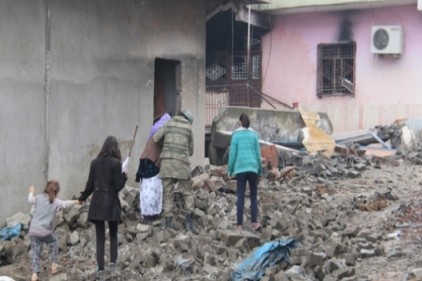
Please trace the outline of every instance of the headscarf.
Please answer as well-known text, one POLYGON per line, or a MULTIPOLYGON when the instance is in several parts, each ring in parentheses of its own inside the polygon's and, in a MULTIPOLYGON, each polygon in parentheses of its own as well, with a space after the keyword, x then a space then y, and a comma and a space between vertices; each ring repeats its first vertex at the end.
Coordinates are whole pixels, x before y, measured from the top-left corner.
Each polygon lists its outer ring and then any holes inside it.
POLYGON ((164 113, 160 118, 160 119, 155 122, 152 127, 149 133, 148 138, 148 139, 154 135, 167 121, 171 119, 171 117, 168 113, 164 113))

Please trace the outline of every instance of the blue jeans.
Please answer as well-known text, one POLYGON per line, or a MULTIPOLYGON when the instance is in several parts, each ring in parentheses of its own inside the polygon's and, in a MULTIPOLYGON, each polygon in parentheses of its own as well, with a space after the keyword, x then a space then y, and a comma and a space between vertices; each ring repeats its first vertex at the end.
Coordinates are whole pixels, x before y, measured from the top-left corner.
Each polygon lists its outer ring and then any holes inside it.
POLYGON ((258 214, 257 198, 257 194, 258 174, 253 172, 247 172, 243 173, 236 174, 237 180, 237 225, 243 225, 243 216, 244 204, 246 184, 248 181, 250 189, 251 211, 251 219, 252 223, 256 223, 258 214))

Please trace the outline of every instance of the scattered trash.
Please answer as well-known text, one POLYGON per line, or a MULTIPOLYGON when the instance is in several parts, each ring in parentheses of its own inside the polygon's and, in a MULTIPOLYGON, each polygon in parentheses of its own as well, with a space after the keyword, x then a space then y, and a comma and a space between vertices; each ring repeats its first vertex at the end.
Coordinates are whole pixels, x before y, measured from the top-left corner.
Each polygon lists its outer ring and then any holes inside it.
POLYGON ((390 233, 387 235, 387 239, 396 239, 396 240, 400 239, 401 233, 401 231, 399 230, 397 231, 396 231, 392 233, 390 233))
POLYGON ((182 256, 178 256, 175 261, 176 267, 182 268, 181 269, 184 275, 189 275, 187 274, 191 273, 194 262, 193 260, 183 258, 182 256))
POLYGON ((0 281, 16 281, 10 277, 6 276, 0 276, 0 281))

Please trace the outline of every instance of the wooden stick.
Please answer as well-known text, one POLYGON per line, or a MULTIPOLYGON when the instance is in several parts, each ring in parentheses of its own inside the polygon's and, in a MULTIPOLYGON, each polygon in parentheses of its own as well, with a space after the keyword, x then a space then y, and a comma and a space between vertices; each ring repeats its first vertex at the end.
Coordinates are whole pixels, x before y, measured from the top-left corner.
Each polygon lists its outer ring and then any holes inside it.
POLYGON ((128 157, 130 157, 134 143, 138 128, 138 125, 137 125, 134 133, 133 138, 129 152, 128 157))

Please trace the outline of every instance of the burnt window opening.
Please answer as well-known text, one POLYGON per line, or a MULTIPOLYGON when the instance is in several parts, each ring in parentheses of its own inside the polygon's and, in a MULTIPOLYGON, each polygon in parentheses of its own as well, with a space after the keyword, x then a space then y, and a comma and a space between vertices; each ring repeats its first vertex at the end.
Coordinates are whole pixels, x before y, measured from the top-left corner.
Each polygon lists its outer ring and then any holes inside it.
POLYGON ((317 86, 317 93, 318 97, 331 96, 353 96, 355 92, 355 70, 356 42, 350 42, 346 43, 326 44, 318 44, 318 60, 317 75, 318 79, 317 86))

